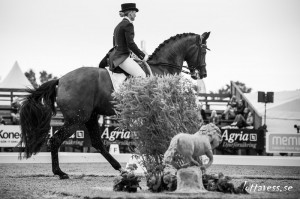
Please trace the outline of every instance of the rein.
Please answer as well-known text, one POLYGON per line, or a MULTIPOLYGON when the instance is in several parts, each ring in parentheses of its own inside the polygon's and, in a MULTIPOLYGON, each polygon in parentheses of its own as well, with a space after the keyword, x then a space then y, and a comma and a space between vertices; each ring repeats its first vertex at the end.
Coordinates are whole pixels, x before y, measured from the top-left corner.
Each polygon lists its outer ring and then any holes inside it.
MULTIPOLYGON (((153 65, 158 65, 174 68, 180 70, 182 68, 186 68, 190 70, 190 68, 186 66, 181 66, 183 67, 174 64, 164 63, 156 63, 154 64, 150 64, 153 65)), ((192 73, 182 70, 180 71, 183 73, 190 74, 192 73)))
POLYGON ((174 64, 159 62, 159 63, 151 64, 152 65, 159 65, 173 68, 180 70, 181 68, 182 67, 174 64))

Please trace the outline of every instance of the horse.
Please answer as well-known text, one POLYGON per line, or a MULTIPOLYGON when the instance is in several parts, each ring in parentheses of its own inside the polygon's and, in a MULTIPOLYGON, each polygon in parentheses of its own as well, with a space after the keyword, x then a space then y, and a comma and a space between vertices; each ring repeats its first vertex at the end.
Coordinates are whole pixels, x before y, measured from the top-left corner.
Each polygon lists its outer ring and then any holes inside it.
MULTIPOLYGON (((93 67, 82 67, 70 72, 58 79, 49 81, 34 89, 27 89, 29 95, 24 98, 20 111, 21 139, 19 146, 24 146, 24 156, 20 151, 20 157, 29 158, 40 151, 44 143, 48 140, 49 135, 51 117, 56 114, 56 109, 55 102, 60 109, 64 118, 64 123, 60 129, 51 137, 49 141, 51 153, 52 167, 53 174, 58 176, 62 179, 68 179, 69 175, 62 171, 59 166, 58 151, 63 141, 75 133, 78 128, 86 128, 91 138, 92 146, 102 154, 115 170, 123 171, 119 162, 111 155, 106 150, 100 136, 98 120, 98 115, 104 115, 108 116, 115 115, 112 95, 113 87, 108 71, 105 69, 93 67)), ((186 61, 190 70, 196 70, 201 78, 207 77, 205 57, 207 48, 206 45, 210 32, 205 32, 201 35, 189 33, 178 34, 168 39, 158 46, 149 58, 148 63, 152 71, 153 75, 175 74, 179 74, 183 66, 183 62, 186 61)))
POLYGON ((188 165, 196 165, 201 167, 201 170, 205 170, 210 167, 213 162, 213 154, 212 150, 216 148, 222 142, 221 136, 221 132, 219 128, 213 123, 209 123, 209 124, 201 126, 200 130, 194 134, 180 133, 173 137, 167 150, 164 155, 164 159, 163 160, 164 164, 174 165, 173 159, 177 153, 181 155, 185 160, 186 164, 181 167, 185 167, 188 165), (200 156, 205 155, 210 159, 207 165, 202 166, 202 161, 200 161, 200 156))

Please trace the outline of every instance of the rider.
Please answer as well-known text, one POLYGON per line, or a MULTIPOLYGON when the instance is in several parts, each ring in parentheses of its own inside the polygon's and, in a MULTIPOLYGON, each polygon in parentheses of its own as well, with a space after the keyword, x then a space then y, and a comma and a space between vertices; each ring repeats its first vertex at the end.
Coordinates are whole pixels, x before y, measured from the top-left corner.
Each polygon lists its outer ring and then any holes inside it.
POLYGON ((136 14, 139 10, 136 7, 136 3, 125 3, 121 5, 121 10, 119 13, 123 20, 115 27, 114 31, 113 44, 115 47, 115 52, 112 56, 112 60, 115 68, 119 66, 122 69, 129 74, 133 76, 137 76, 146 77, 146 75, 140 66, 130 57, 130 53, 132 52, 140 59, 144 61, 148 61, 148 55, 142 51, 137 46, 134 41, 134 30, 133 21, 135 20, 136 14))

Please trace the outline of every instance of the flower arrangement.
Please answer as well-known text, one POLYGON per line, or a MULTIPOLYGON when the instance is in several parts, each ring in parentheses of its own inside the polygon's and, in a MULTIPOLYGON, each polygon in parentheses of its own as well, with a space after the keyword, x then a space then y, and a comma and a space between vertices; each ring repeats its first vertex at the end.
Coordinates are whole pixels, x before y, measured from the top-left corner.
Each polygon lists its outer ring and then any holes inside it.
POLYGON ((197 112, 196 99, 191 82, 180 75, 166 75, 164 76, 155 76, 144 78, 136 77, 128 79, 118 90, 113 93, 115 108, 119 124, 121 129, 127 129, 135 134, 136 138, 136 148, 135 153, 141 157, 141 164, 146 168, 148 176, 159 175, 163 169, 163 155, 167 149, 172 138, 177 134, 182 132, 187 133, 194 133, 200 128, 201 122, 201 117, 197 112))

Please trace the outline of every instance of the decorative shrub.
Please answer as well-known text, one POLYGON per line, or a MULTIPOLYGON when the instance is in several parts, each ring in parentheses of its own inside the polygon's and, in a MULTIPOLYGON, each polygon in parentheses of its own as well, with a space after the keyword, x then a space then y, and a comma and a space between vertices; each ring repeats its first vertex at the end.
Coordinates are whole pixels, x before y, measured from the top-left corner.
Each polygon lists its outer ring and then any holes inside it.
POLYGON ((119 122, 120 128, 127 129, 136 134, 136 153, 142 157, 141 163, 146 169, 148 173, 161 172, 163 156, 169 145, 172 137, 181 132, 194 134, 200 128, 201 122, 201 116, 197 113, 196 98, 192 87, 192 83, 179 75, 168 75, 160 77, 156 76, 145 78, 131 78, 122 85, 119 90, 113 93, 115 100, 115 107, 119 122))

